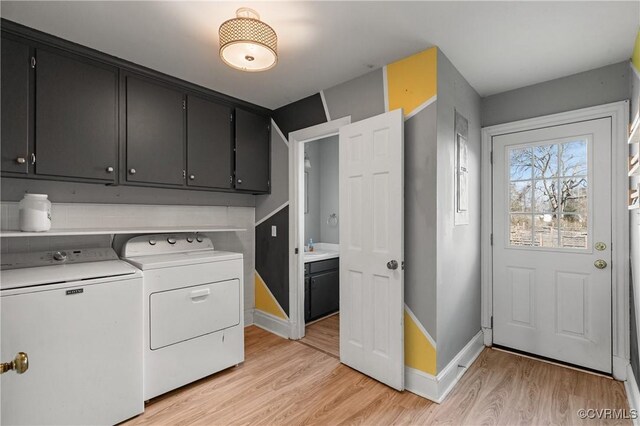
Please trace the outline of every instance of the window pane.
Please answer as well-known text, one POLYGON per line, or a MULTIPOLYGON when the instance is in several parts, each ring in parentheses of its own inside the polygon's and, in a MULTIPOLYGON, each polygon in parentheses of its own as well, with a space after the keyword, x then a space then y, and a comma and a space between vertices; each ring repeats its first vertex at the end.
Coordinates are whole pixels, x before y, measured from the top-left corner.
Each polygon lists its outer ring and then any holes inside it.
POLYGON ((515 246, 531 246, 532 242, 532 229, 531 224, 532 220, 531 215, 523 214, 510 214, 510 245, 515 246))
POLYGON ((551 213, 556 212, 558 207, 557 194, 557 179, 544 179, 534 181, 534 191, 533 195, 534 201, 534 211, 540 213, 551 213))
POLYGON ((560 217, 561 240, 561 247, 565 248, 588 249, 588 219, 586 214, 565 214, 560 217))
POLYGON ((538 214, 534 216, 534 235, 533 246, 538 247, 558 247, 559 243, 558 224, 557 214, 548 213, 550 214, 538 214))
POLYGON ((533 147, 532 161, 534 176, 535 178, 546 177, 552 177, 557 176, 558 168, 558 146, 554 144, 552 145, 542 145, 533 147))
POLYGON ((569 177, 574 176, 583 176, 587 175, 587 142, 583 140, 584 141, 579 141, 564 143, 559 146, 561 162, 560 176, 565 176, 569 177))
POLYGON ((526 148, 522 149, 509 149, 510 171, 510 181, 531 179, 532 175, 531 166, 531 148, 526 148))
POLYGON ((560 186, 560 200, 562 212, 567 213, 580 213, 585 214, 588 210, 588 193, 587 178, 571 178, 569 179, 562 179, 560 186))
POLYGON ((531 181, 522 181, 520 182, 511 182, 510 187, 510 212, 531 212, 532 198, 532 194, 531 181))

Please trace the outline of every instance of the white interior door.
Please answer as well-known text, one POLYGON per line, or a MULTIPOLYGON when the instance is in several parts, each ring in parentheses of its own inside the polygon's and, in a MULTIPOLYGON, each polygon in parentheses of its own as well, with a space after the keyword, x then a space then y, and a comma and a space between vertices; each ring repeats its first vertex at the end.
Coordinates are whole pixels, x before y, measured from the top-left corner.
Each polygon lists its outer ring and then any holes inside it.
POLYGON ((339 138, 339 183, 340 216, 343 220, 340 229, 340 361, 379 381, 399 390, 404 389, 404 346, 403 313, 404 300, 403 267, 403 218, 404 196, 403 171, 403 119, 401 110, 395 110, 341 128, 339 138))
POLYGON ((598 119, 493 137, 493 235, 494 239, 493 254, 493 342, 497 344, 608 373, 612 371, 611 265, 612 249, 611 212, 612 170, 611 155, 611 118, 598 119))

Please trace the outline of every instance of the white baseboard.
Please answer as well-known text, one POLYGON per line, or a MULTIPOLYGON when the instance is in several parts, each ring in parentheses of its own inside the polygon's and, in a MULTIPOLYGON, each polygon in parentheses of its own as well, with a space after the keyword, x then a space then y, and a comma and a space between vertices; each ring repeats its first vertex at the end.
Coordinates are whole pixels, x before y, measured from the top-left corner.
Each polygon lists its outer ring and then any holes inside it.
POLYGON ((253 321, 255 325, 265 330, 282 337, 288 339, 289 337, 289 332, 290 328, 289 321, 280 318, 265 312, 256 309, 253 314, 253 321))
POLYGON ((493 342, 492 329, 493 328, 482 328, 482 329, 484 336, 484 345, 488 347, 491 347, 493 342))
POLYGON ((438 403, 443 402, 446 397, 470 366, 477 358, 484 348, 484 341, 483 332, 479 331, 471 340, 437 376, 434 376, 409 367, 405 367, 405 389, 413 393, 438 403))
MULTIPOLYGON (((640 391, 634 375, 630 364, 628 364, 627 367, 626 381, 624 383, 630 409, 631 410, 635 410, 636 413, 640 413, 640 391)), ((636 426, 640 426, 640 419, 634 418, 632 423, 636 426)))
POLYGON ((244 310, 244 326, 246 327, 254 324, 254 314, 255 308, 249 308, 244 310))

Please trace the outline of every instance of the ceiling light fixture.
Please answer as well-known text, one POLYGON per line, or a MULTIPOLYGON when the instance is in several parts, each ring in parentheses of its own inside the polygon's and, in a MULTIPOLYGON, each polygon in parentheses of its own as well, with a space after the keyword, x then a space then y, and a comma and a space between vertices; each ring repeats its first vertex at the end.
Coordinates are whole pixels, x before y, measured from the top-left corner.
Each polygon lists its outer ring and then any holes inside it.
POLYGON ((260 16, 255 10, 243 7, 236 11, 236 18, 225 21, 219 28, 220 48, 219 53, 221 58, 227 65, 240 70, 250 72, 264 71, 274 67, 278 61, 277 50, 277 35, 271 27, 260 20, 260 16))

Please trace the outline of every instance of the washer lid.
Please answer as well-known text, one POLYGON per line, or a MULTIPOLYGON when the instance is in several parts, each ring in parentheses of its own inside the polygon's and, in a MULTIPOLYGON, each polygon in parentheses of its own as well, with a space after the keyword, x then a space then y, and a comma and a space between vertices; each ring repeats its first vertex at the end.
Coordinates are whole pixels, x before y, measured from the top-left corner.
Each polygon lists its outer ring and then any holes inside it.
POLYGON ((145 270, 198 264, 205 263, 210 263, 238 259, 242 259, 243 255, 238 253, 219 251, 193 251, 189 252, 174 253, 133 257, 124 259, 140 269, 145 270))
POLYGON ((120 260, 103 261, 69 264, 45 266, 27 268, 4 270, 0 272, 0 289, 5 290, 26 287, 59 283, 111 277, 136 274, 137 270, 129 264, 120 260))

